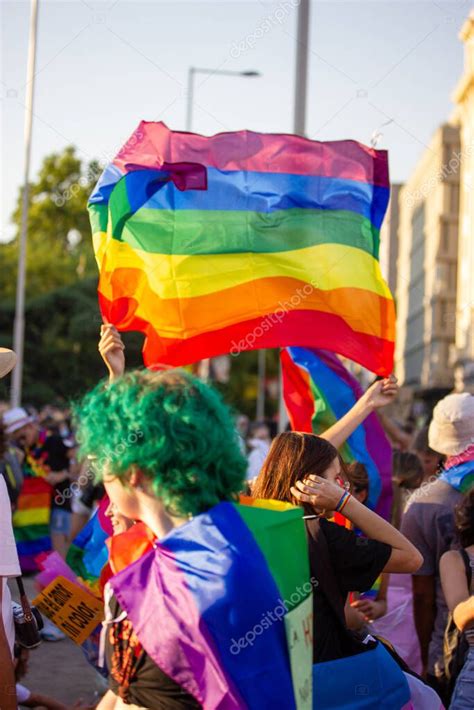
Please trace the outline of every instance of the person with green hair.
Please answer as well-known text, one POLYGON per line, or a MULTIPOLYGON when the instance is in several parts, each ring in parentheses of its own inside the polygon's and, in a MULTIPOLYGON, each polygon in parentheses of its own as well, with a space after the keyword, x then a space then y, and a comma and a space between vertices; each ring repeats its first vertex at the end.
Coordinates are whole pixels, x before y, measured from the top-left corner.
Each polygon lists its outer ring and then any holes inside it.
MULTIPOLYGON (((75 406, 75 417, 78 426, 77 435, 82 454, 90 460, 98 478, 103 482, 111 502, 122 514, 133 520, 144 522, 158 541, 175 528, 224 501, 236 501, 244 485, 246 462, 241 452, 231 414, 218 393, 193 376, 182 370, 153 371, 137 370, 129 372, 107 384, 100 383, 75 406)), ((199 706, 195 699, 159 668, 140 646, 129 621, 125 618, 113 625, 113 630, 105 635, 107 664, 110 672, 110 690, 98 706, 102 709, 136 706, 142 708, 194 708, 199 706)), ((119 619, 122 611, 116 597, 108 598, 109 618, 119 619)))
POLYGON ((241 452, 232 416, 219 394, 195 377, 182 370, 159 371, 136 370, 127 373, 107 386, 101 382, 75 408, 81 452, 91 461, 110 498, 124 515, 145 522, 160 537, 175 525, 175 521, 185 521, 189 516, 196 515, 224 500, 235 500, 244 485, 246 462, 241 452))

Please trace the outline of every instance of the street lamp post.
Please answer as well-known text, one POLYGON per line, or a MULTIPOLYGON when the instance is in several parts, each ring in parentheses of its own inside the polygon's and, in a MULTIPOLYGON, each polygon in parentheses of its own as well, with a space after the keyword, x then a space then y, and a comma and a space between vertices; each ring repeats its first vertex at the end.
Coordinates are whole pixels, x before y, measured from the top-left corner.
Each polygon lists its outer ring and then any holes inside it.
POLYGON ((210 76, 215 75, 245 77, 259 77, 261 76, 260 72, 252 70, 242 71, 238 71, 218 69, 210 69, 194 67, 190 66, 188 72, 187 100, 186 121, 186 131, 190 132, 192 129, 194 90, 194 78, 197 73, 206 74, 210 76))
POLYGON ((11 406, 17 406, 21 405, 24 354, 25 310, 26 253, 27 247, 28 210, 29 202, 29 180, 31 149, 33 114, 33 106, 35 82, 36 46, 38 18, 38 0, 31 0, 27 71, 27 87, 26 91, 24 141, 25 151, 24 178, 19 245, 19 250, 15 314, 13 338, 13 347, 17 356, 17 364, 12 374, 11 399, 11 406))
MULTIPOLYGON (((300 0, 298 8, 295 73, 294 116, 294 134, 304 136, 305 132, 308 64, 309 34, 310 4, 310 0, 300 0)), ((279 373, 280 392, 279 399, 279 433, 283 432, 288 422, 288 419, 283 394, 283 379, 281 362, 280 360, 279 373)))
POLYGON ((308 63, 309 28, 310 6, 309 0, 301 0, 298 8, 297 29, 296 52, 295 75, 294 123, 294 133, 297 135, 304 135, 305 131, 308 63))

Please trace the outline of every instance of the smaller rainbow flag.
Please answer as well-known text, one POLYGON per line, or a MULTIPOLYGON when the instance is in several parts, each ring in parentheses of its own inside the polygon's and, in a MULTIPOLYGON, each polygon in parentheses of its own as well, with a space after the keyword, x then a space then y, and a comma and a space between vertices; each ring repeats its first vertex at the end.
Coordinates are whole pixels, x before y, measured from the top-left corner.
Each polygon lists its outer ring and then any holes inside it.
POLYGON ((111 578, 110 583, 121 606, 126 611, 141 644, 157 665, 208 710, 231 710, 273 708, 308 710, 312 709, 312 588, 310 580, 306 537, 301 509, 274 501, 252 501, 252 505, 223 502, 172 531, 151 550, 111 578))
POLYGON ((51 542, 49 525, 50 519, 52 492, 52 487, 43 477, 35 475, 25 475, 20 494, 17 503, 17 508, 13 515, 13 525, 16 544, 22 573, 38 571, 38 566, 35 561, 36 556, 51 550, 51 542))
MULTIPOLYGON (((350 374, 336 355, 328 351, 302 348, 288 348, 281 352, 284 398, 292 429, 320 434, 328 429, 339 419, 351 409, 362 394, 362 389, 355 377, 350 374)), ((346 462, 359 461, 366 466, 369 478, 369 490, 368 505, 384 518, 390 519, 392 495, 392 449, 376 414, 372 413, 350 436, 341 451, 341 455, 346 462)))
POLYGON ((465 460, 461 460, 463 456, 453 457, 446 462, 446 467, 439 477, 458 491, 464 494, 470 490, 474 484, 474 452, 472 446, 468 456, 465 460))
POLYGON ((94 588, 100 577, 102 570, 108 561, 108 549, 105 542, 113 533, 111 522, 105 515, 105 511, 109 503, 109 498, 105 496, 88 522, 72 542, 67 554, 66 561, 75 574, 90 587, 94 588))

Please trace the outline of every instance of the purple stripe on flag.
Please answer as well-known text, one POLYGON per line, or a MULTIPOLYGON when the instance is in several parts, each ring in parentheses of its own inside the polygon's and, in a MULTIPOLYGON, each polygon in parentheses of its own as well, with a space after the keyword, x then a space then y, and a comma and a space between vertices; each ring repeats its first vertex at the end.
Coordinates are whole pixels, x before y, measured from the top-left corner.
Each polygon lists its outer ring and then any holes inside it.
POLYGON ((183 581, 183 576, 171 554, 161 545, 113 577, 110 583, 120 604, 127 612, 136 633, 144 648, 160 669, 187 691, 209 710, 239 710, 245 706, 232 682, 217 661, 219 657, 214 643, 201 619, 191 592, 183 581), (156 624, 150 620, 161 620, 158 644, 156 624), (198 641, 192 631, 199 628, 200 634, 198 641))

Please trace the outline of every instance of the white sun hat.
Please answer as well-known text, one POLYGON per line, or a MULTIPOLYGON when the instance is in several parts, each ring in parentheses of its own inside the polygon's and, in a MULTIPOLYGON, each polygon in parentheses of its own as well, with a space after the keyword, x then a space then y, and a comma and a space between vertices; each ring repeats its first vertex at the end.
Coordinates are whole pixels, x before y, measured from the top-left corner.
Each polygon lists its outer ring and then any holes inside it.
POLYGON ((456 393, 448 395, 438 402, 433 411, 433 416, 429 428, 429 446, 435 451, 448 456, 455 456, 461 454, 474 444, 474 395, 467 393, 456 393))
POLYGON ((9 349, 5 348, 0 348, 0 378, 2 378, 8 374, 14 367, 16 363, 17 359, 15 352, 9 349))

